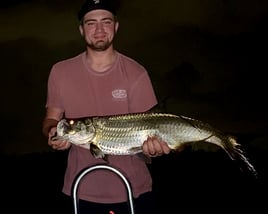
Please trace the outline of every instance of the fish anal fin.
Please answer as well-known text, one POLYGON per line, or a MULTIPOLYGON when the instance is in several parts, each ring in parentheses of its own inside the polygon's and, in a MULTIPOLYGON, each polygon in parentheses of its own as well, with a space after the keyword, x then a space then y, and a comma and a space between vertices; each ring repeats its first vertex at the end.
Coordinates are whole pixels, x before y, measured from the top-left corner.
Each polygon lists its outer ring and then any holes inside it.
POLYGON ((139 147, 133 147, 130 149, 128 150, 132 153, 133 155, 133 153, 137 155, 138 158, 142 159, 147 163, 151 163, 151 157, 148 156, 143 153, 142 146, 137 146, 139 147))
POLYGON ((142 146, 137 146, 139 147, 131 147, 129 150, 130 153, 135 154, 143 152, 142 151, 142 146))
POLYGON ((218 145, 208 142, 204 140, 200 140, 202 141, 197 141, 189 143, 189 144, 191 147, 192 151, 197 151, 202 150, 206 152, 215 152, 219 150, 220 149, 221 149, 218 145))
POLYGON ((173 149, 175 152, 179 152, 183 151, 186 147, 190 147, 193 152, 201 150, 208 152, 214 152, 220 149, 219 146, 216 145, 206 141, 206 139, 201 139, 203 140, 193 141, 189 141, 185 143, 179 145, 173 149))

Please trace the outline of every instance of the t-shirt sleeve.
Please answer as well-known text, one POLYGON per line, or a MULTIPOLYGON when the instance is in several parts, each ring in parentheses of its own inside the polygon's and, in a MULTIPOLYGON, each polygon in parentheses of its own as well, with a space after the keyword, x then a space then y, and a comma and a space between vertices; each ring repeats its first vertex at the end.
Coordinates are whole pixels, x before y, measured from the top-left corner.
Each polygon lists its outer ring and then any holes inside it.
POLYGON ((144 112, 149 110, 154 107, 157 103, 157 99, 151 81, 147 72, 145 71, 140 75, 130 89, 129 96, 130 111, 131 113, 140 112, 144 112))
POLYGON ((56 83, 56 70, 53 66, 49 75, 47 86, 47 94, 46 107, 49 107, 58 108, 62 109, 62 105, 60 103, 60 95, 59 84, 56 83))

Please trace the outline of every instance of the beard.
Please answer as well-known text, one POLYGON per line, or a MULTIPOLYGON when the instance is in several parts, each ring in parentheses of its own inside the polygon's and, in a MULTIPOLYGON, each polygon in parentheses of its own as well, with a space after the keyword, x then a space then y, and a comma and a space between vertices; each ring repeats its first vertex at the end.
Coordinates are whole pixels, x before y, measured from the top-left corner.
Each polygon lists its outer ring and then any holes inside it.
POLYGON ((98 41, 94 43, 87 43, 87 46, 91 49, 97 51, 104 51, 108 49, 111 45, 113 41, 108 41, 100 40, 102 41, 98 41))

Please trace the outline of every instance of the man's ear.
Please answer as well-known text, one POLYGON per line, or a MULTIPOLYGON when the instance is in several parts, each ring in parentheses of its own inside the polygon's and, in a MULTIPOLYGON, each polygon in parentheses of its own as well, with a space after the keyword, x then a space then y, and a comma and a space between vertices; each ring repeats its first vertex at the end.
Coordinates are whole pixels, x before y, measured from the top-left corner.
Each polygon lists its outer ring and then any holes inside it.
POLYGON ((84 36, 84 31, 82 25, 80 23, 79 27, 79 31, 81 36, 84 36))
POLYGON ((115 25, 115 32, 117 32, 119 27, 119 22, 116 22, 115 25))

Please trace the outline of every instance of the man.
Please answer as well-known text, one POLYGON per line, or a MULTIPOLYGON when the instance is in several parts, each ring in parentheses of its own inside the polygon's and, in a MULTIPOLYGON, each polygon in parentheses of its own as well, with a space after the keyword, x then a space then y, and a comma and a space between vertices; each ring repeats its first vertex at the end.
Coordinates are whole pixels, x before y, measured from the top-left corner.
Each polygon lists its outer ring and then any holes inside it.
MULTIPOLYGON (((71 197, 72 186, 75 178, 82 169, 98 164, 107 164, 104 160, 94 158, 87 149, 80 146, 72 145, 66 141, 51 141, 50 138, 55 135, 57 122, 64 117, 73 118, 144 112, 151 110, 158 103, 148 74, 144 67, 132 59, 116 51, 112 45, 120 23, 116 19, 116 10, 109 0, 87 0, 82 6, 78 14, 80 35, 85 39, 86 50, 77 56, 64 60, 53 65, 49 76, 46 107, 46 115, 43 122, 43 132, 48 138, 48 145, 57 150, 64 150, 69 149, 68 161, 64 179, 63 193, 71 197)), ((79 213, 106 213, 113 212, 117 214, 127 213, 127 195, 123 181, 116 175, 108 171, 98 170, 88 174, 79 187, 79 213)), ((110 155, 109 160, 109 165, 122 171, 130 182, 135 200, 135 212, 148 214, 153 212, 151 197, 152 185, 152 179, 145 160, 135 155, 131 156, 122 156, 110 155)), ((143 152, 145 156, 153 157, 164 154, 168 154, 170 150, 167 144, 153 137, 149 137, 143 144, 143 152)))

